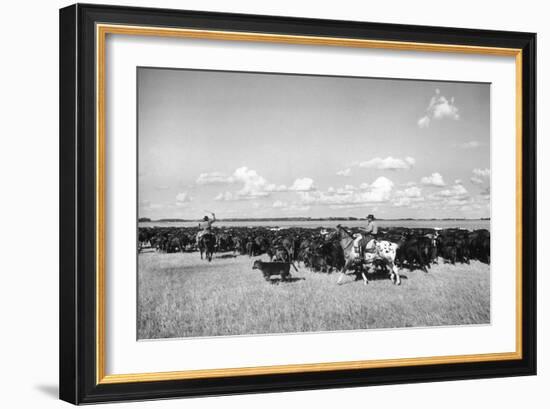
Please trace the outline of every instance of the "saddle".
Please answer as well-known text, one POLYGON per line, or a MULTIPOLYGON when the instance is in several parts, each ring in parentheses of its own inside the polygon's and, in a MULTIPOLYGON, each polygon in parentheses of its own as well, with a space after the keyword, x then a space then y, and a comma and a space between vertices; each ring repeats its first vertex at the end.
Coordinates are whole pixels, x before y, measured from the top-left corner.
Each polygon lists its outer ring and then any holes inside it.
POLYGON ((376 239, 372 239, 368 241, 366 245, 364 247, 364 251, 362 248, 362 243, 363 237, 361 234, 357 234, 355 237, 353 244, 353 248, 356 254, 363 256, 364 253, 375 253, 377 252, 376 243, 376 239))
POLYGON ((202 230, 198 232, 196 236, 196 242, 198 243, 202 237, 209 236, 213 236, 213 235, 210 231, 202 230))

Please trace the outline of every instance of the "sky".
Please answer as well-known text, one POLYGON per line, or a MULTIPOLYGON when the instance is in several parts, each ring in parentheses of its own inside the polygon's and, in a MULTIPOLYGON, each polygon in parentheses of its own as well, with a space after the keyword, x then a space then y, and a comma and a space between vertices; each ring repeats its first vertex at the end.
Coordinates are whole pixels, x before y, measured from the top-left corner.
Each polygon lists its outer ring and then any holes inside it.
POLYGON ((218 218, 367 216, 371 212, 378 218, 407 218, 490 217, 490 84, 388 79, 149 68, 138 68, 138 183, 139 217, 198 219, 212 210, 218 218))

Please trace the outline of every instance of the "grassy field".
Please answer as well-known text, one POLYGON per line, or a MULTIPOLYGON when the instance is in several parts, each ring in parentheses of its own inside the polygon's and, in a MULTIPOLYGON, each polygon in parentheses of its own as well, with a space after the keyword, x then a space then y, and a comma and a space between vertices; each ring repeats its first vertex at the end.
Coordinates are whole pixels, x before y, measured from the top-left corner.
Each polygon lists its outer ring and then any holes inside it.
POLYGON ((276 333, 429 326, 456 325, 490 323, 490 267, 474 260, 470 265, 462 264, 453 265, 443 264, 436 265, 428 272, 402 270, 402 286, 393 286, 386 276, 374 277, 366 287, 362 281, 354 281, 354 276, 345 277, 341 286, 336 286, 337 274, 314 273, 303 267, 297 272, 291 270, 294 281, 282 283, 274 279, 272 283, 266 282, 259 271, 251 269, 253 260, 246 256, 216 255, 211 263, 201 261, 198 253, 161 254, 150 251, 141 253, 138 260, 138 339, 276 333))

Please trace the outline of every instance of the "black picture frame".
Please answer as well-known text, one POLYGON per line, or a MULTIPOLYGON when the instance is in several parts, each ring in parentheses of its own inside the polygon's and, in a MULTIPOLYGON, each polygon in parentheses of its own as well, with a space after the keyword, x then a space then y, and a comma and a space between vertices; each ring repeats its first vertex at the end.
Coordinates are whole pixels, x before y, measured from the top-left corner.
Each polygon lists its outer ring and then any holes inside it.
POLYGON ((60 9, 60 322, 60 399, 76 404, 116 401, 317 389, 527 375, 536 375, 536 81, 536 34, 529 33, 357 22, 189 11, 78 4, 60 9), (491 47, 516 48, 522 50, 522 135, 522 298, 522 359, 499 361, 460 363, 296 373, 104 384, 97 383, 96 328, 96 163, 96 76, 94 63, 96 56, 96 23, 106 23, 164 27, 181 27, 212 30, 361 39, 491 47))

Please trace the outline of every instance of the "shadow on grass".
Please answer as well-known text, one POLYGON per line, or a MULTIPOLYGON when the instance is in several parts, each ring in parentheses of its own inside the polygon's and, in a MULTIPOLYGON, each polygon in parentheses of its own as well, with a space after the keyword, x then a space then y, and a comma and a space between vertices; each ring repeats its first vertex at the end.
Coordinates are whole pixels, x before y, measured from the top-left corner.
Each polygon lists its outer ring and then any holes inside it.
MULTIPOLYGON (((377 272, 375 273, 367 274, 367 279, 370 281, 386 280, 390 280, 390 275, 387 273, 381 273, 377 272)), ((408 276, 404 274, 400 273, 399 275, 402 280, 407 280, 408 276)), ((361 275, 359 273, 359 279, 363 280, 362 279, 361 275)))
MULTIPOLYGON (((373 273, 368 273, 367 278, 369 282, 376 281, 390 281, 390 277, 388 273, 384 272, 375 272, 373 273)), ((352 279, 343 281, 338 285, 345 285, 354 283, 358 281, 363 281, 362 275, 359 273, 349 273, 344 277, 349 277, 352 279)), ((400 273, 401 280, 408 280, 408 276, 404 274, 400 273)))
POLYGON ((303 277, 292 277, 285 279, 287 280, 282 280, 281 278, 277 277, 273 278, 270 278, 270 280, 269 282, 274 285, 282 284, 287 283, 293 283, 299 281, 305 280, 305 278, 303 277))
POLYGON ((222 259, 235 258, 238 256, 234 254, 223 254, 221 255, 215 256, 214 258, 218 259, 222 259))

